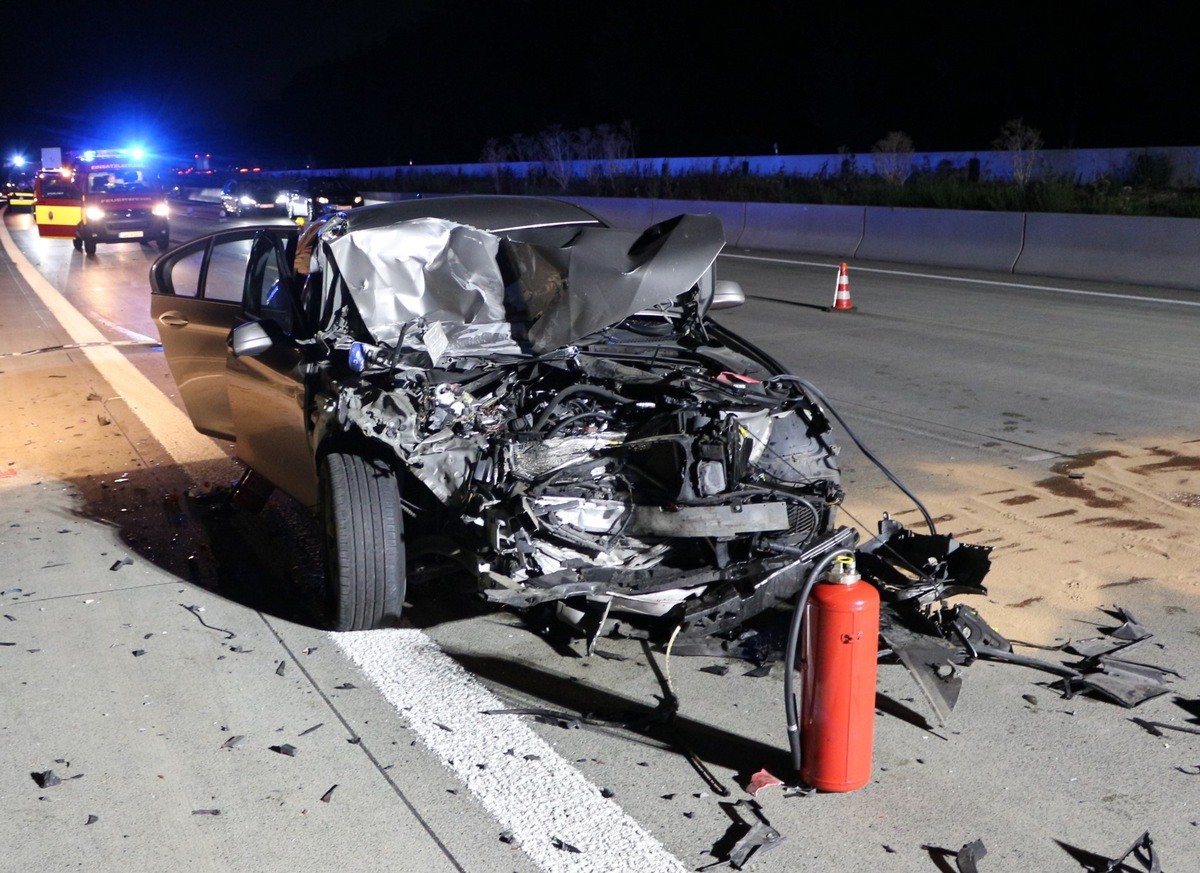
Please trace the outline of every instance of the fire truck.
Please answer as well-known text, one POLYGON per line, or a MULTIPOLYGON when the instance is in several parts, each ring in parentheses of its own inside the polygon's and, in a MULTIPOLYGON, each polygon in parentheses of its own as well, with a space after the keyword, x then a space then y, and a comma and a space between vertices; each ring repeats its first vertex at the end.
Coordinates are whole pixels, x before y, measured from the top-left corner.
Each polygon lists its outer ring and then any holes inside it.
POLYGON ((169 210, 155 168, 139 150, 114 150, 88 151, 64 157, 61 167, 40 171, 35 187, 35 219, 41 237, 71 238, 75 248, 93 256, 99 243, 132 242, 154 242, 164 252, 169 246, 169 210))

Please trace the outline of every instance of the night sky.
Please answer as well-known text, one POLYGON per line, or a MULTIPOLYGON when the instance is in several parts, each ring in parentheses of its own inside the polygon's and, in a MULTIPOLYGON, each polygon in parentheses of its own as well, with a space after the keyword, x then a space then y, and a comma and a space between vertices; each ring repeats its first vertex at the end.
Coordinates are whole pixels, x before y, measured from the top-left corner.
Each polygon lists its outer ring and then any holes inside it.
POLYGON ((1200 75, 1192 64, 1196 48, 1173 3, 907 3, 882 12, 863 3, 746 2, 722 4, 720 13, 700 12, 700 3, 548 0, 407 0, 381 11, 355 2, 209 3, 115 3, 97 7, 94 22, 78 5, 62 18, 6 16, 6 82, 0 93, 0 149, 34 155, 42 146, 101 147, 140 141, 172 157, 207 151, 235 163, 345 165, 477 161, 487 139, 534 133, 554 124, 572 128, 631 122, 640 156, 678 156, 865 151, 890 131, 905 131, 919 152, 988 149, 1006 120, 1019 117, 1042 132, 1045 148, 1200 145, 1200 75))

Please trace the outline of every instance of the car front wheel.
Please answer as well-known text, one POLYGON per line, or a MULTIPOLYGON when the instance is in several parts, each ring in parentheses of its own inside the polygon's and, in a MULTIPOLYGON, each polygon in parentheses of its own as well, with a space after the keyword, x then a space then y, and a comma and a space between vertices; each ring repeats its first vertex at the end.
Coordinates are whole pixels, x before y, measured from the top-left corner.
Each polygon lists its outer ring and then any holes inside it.
POLYGON ((322 510, 325 548, 327 608, 331 629, 341 631, 365 630, 394 624, 401 614, 406 586, 403 526, 399 485, 394 469, 381 461, 350 453, 331 452, 321 459, 322 510))

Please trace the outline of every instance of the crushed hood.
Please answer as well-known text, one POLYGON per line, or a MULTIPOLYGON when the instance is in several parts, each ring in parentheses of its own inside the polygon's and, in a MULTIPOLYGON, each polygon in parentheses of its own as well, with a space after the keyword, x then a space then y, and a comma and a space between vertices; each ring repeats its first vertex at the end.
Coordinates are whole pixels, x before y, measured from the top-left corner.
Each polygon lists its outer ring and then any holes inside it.
POLYGON ((337 236, 336 222, 323 229, 322 237, 369 334, 376 343, 394 345, 414 320, 443 326, 439 333, 451 337, 479 333, 514 341, 522 348, 539 354, 561 348, 647 308, 664 304, 691 289, 706 274, 725 243, 721 222, 713 215, 681 215, 638 233, 595 227, 579 227, 563 242, 563 227, 494 233, 441 219, 421 218, 380 228, 365 228, 337 236))

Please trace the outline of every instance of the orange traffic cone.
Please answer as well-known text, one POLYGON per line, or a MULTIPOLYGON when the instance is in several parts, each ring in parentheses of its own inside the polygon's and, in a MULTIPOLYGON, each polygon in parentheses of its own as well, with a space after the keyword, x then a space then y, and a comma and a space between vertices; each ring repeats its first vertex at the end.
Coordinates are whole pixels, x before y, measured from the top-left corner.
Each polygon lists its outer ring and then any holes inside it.
POLYGON ((851 299, 847 264, 843 262, 840 266, 839 274, 837 279, 834 302, 832 310, 853 310, 854 308, 851 299))

